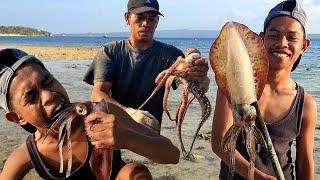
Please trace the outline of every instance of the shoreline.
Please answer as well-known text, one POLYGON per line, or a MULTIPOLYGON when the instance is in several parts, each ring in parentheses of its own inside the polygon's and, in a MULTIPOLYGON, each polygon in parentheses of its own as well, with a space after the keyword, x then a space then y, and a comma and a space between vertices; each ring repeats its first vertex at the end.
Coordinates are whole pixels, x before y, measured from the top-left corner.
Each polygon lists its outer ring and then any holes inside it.
POLYGON ((0 44, 0 49, 5 48, 13 48, 20 49, 31 55, 33 55, 41 60, 92 60, 95 56, 97 52, 98 48, 90 47, 84 47, 70 46, 66 47, 62 46, 34 46, 20 45, 0 44))

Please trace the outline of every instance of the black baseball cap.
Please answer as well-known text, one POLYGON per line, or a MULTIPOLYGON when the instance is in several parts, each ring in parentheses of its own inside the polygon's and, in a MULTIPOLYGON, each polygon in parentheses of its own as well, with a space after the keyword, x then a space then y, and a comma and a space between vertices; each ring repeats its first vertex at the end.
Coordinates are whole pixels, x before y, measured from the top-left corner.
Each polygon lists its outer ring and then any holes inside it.
POLYGON ((159 4, 157 0, 129 0, 127 6, 127 12, 137 14, 149 11, 153 11, 162 16, 163 16, 159 11, 159 4))
MULTIPOLYGON (((270 10, 264 22, 264 30, 265 32, 266 28, 272 19, 282 15, 288 16, 293 18, 299 22, 303 28, 305 36, 306 38, 307 36, 307 30, 306 32, 307 24, 307 17, 305 12, 302 8, 296 1, 297 0, 287 0, 278 4, 270 10)), ((296 62, 294 64, 291 71, 294 71, 298 65, 301 59, 302 55, 302 53, 298 58, 296 62)))

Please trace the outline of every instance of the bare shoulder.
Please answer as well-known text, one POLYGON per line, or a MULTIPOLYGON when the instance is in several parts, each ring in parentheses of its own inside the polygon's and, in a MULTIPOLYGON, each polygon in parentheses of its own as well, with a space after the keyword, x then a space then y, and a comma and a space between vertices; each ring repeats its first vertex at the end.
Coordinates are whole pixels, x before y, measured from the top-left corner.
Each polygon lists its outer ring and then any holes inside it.
POLYGON ((33 167, 27 148, 26 143, 24 142, 10 154, 6 161, 2 172, 0 177, 6 179, 22 179, 28 171, 32 169, 33 167))
POLYGON ((304 95, 304 101, 306 106, 313 107, 313 105, 316 109, 316 104, 317 106, 315 99, 311 96, 313 95, 311 95, 307 92, 305 92, 304 95))
POLYGON ((302 114, 303 122, 301 123, 306 124, 316 124, 317 114, 317 105, 315 100, 309 93, 305 92, 304 97, 304 105, 302 114))

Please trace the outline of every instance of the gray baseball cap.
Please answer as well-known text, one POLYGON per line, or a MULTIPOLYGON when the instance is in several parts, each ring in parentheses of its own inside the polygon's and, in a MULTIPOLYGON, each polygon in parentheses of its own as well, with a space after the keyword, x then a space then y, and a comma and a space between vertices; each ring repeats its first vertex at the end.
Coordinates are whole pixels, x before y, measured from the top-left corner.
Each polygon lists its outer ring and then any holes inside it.
MULTIPOLYGON (((305 37, 307 37, 307 30, 306 32, 307 26, 307 17, 305 12, 302 8, 296 1, 297 0, 286 0, 288 1, 284 1, 278 4, 270 10, 264 22, 264 30, 265 32, 266 28, 270 22, 270 21, 276 17, 283 15, 289 16, 297 20, 302 26, 304 31, 305 37)), ((302 53, 294 64, 291 71, 294 71, 298 65, 301 59, 302 55, 302 53)))
POLYGON ((33 56, 29 55, 23 51, 18 49, 8 48, 6 49, 1 49, 0 52, 0 107, 1 107, 6 111, 10 111, 8 103, 8 96, 9 86, 14 74, 18 69, 22 65, 26 63, 36 63, 40 65, 44 68, 45 68, 42 62, 33 56))
POLYGON ((158 14, 162 16, 163 16, 159 11, 159 4, 157 0, 129 0, 127 6, 127 10, 130 14, 131 13, 137 14, 149 11, 154 11, 158 14))

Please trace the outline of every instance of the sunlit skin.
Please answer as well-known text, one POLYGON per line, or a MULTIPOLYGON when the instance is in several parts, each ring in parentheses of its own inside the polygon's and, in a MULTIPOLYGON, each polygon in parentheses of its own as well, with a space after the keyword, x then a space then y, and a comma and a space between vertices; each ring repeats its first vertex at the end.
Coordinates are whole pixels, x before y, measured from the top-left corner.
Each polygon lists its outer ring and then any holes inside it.
MULTIPOLYGON (((132 47, 141 50, 145 50, 153 46, 154 38, 154 34, 156 29, 159 22, 159 15, 154 11, 148 11, 143 13, 135 14, 126 12, 124 15, 124 18, 129 28, 131 33, 129 38, 129 42, 132 47)), ((207 76, 208 68, 209 70, 208 63, 202 58, 200 58, 194 62, 194 66, 186 68, 186 73, 187 71, 188 76, 191 80, 199 82, 199 85, 203 92, 207 92, 210 84, 210 80, 207 76)), ((98 101, 103 98, 106 101, 115 104, 124 109, 128 108, 118 102, 110 96, 108 94, 110 91, 113 83, 105 81, 107 82, 95 82, 93 87, 92 100, 94 101, 98 101)))
POLYGON ((153 11, 149 11, 137 14, 129 13, 125 13, 125 19, 127 24, 130 28, 131 34, 129 38, 131 45, 135 47, 136 45, 139 49, 143 50, 149 48, 153 43, 153 36, 156 29, 159 21, 159 17, 157 13, 153 11))
MULTIPOLYGON (((305 52, 310 44, 309 40, 305 38, 304 31, 301 24, 298 21, 291 17, 283 15, 275 18, 271 20, 264 33, 259 33, 263 39, 269 61, 269 69, 268 78, 261 97, 258 102, 261 115, 265 122, 270 123, 277 123, 287 116, 292 106, 292 104, 297 94, 297 89, 295 81, 291 77, 291 72, 293 64, 297 61, 298 57, 305 52)), ((304 105, 302 111, 302 119, 300 133, 296 139, 296 146, 295 175, 297 179, 314 179, 314 169, 313 150, 315 126, 317 118, 317 106, 315 101, 309 93, 304 92, 304 105)), ((214 120, 212 124, 212 149, 224 162, 228 164, 230 159, 228 153, 224 153, 221 147, 221 141, 232 124, 232 114, 231 107, 227 100, 218 88, 217 94, 214 120)), ((243 177, 247 177, 247 169, 249 165, 248 161, 236 151, 236 172, 243 177)), ((255 179, 276 179, 276 177, 267 174, 260 169, 255 168, 255 179)))
MULTIPOLYGON (((28 122, 37 128, 41 133, 41 134, 45 134, 47 128, 45 126, 55 110, 62 102, 69 103, 69 98, 66 91, 60 83, 47 71, 43 69, 40 65, 36 64, 32 64, 27 66, 22 67, 15 75, 11 83, 9 92, 15 92, 14 95, 10 94, 11 99, 11 103, 13 105, 14 113, 18 114, 21 118, 18 124, 23 125, 28 122)), ((13 112, 6 113, 9 117, 13 112)))
MULTIPOLYGON (((44 141, 44 137, 47 130, 48 121, 51 117, 58 106, 63 102, 67 103, 70 101, 66 91, 60 83, 47 71, 37 64, 33 63, 19 68, 19 69, 15 74, 10 84, 9 95, 12 106, 13 106, 12 111, 5 113, 5 117, 10 121, 14 122, 20 125, 24 125, 28 122, 37 128, 35 135, 35 140, 37 143, 37 147, 46 165, 50 167, 59 167, 59 160, 57 154, 57 133, 50 134, 44 141)), ((24 170, 33 168, 29 156, 21 156, 28 153, 24 142, 15 152, 16 152, 14 156, 9 156, 3 172, 10 172, 14 173, 15 178, 19 179, 24 176, 24 170), (21 170, 17 172, 10 170, 12 161, 16 163, 16 170, 21 170), (22 168, 19 166, 21 161, 25 162, 22 168), (13 160, 16 158, 20 160, 13 160)), ((81 128, 77 128, 78 130, 74 131, 72 137, 74 139, 73 146, 83 147, 87 147, 86 134, 81 128)), ((75 160, 74 163, 74 168, 79 167, 82 163, 87 155, 87 151, 80 148, 75 148, 73 155, 75 160)), ((10 179, 7 173, 3 173, 4 177, 8 177, 10 179)), ((66 148, 63 149, 66 153, 66 148)), ((66 156, 64 161, 67 161, 66 156)))
POLYGON ((309 45, 310 41, 304 38, 304 31, 301 24, 296 20, 288 16, 280 16, 273 19, 269 24, 266 29, 265 34, 261 34, 262 38, 264 39, 264 43, 267 53, 269 60, 270 66, 269 70, 272 71, 283 70, 283 68, 290 71, 295 61, 298 59, 299 55, 304 53, 309 45))
MULTIPOLYGON (((48 121, 54 113, 57 108, 63 102, 68 103, 69 99, 66 91, 60 83, 47 71, 40 65, 33 63, 29 63, 17 69, 10 84, 9 91, 10 103, 12 106, 11 111, 5 113, 6 119, 20 125, 29 123, 37 128, 35 135, 35 141, 37 148, 46 167, 54 171, 59 171, 60 161, 58 151, 58 137, 57 133, 51 133, 43 140, 48 129, 48 121)), ((172 144, 170 140, 135 122, 122 109, 115 105, 109 103, 110 114, 101 111, 92 113, 86 117, 85 121, 93 121, 100 118, 101 123, 95 124, 95 128, 90 129, 88 133, 94 139, 91 143, 99 148, 126 149, 146 157, 155 162, 162 163, 177 163, 179 156, 179 150, 172 144), (94 132, 91 130, 98 130, 94 132)), ((15 180, 22 179, 30 170, 34 168, 27 150, 26 142, 23 142, 20 146, 13 151, 7 159, 0 175, 0 179, 15 180)), ((79 166, 83 164, 88 156, 88 141, 86 131, 81 123, 73 123, 71 136, 72 142, 72 171, 76 170, 79 166)), ((125 165, 118 174, 117 179, 129 179, 137 175, 146 179, 151 179, 151 175, 149 171, 145 166, 133 162, 125 165)), ((64 169, 66 169, 67 161, 67 156, 64 156, 64 169)), ((67 154, 67 146, 63 145, 63 154, 67 154)))

